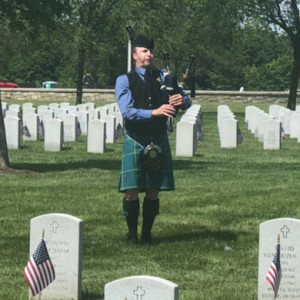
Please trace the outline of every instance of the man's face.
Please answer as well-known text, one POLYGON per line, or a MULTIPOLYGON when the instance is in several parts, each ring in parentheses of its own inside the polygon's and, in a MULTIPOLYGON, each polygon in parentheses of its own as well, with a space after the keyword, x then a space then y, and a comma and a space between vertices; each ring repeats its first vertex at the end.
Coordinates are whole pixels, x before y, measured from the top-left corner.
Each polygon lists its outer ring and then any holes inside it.
POLYGON ((153 51, 154 50, 143 47, 136 47, 135 50, 136 50, 133 54, 133 58, 135 59, 137 68, 138 67, 146 67, 150 65, 152 61, 154 56, 153 53, 153 51))

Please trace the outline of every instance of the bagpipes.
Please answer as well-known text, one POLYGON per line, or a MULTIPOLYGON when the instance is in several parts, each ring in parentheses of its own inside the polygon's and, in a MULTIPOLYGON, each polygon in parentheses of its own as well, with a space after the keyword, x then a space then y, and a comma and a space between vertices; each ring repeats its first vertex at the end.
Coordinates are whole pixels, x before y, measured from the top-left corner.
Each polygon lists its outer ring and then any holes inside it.
MULTIPOLYGON (((183 88, 184 83, 179 84, 177 79, 177 75, 173 73, 170 71, 169 56, 168 52, 164 52, 163 58, 165 67, 165 72, 163 72, 164 78, 164 85, 162 85, 161 89, 165 89, 167 93, 168 97, 177 94, 181 92, 180 88, 184 89, 183 88)), ((194 56, 192 55, 191 54, 188 66, 185 72, 182 77, 183 77, 183 80, 187 79, 189 75, 189 71, 191 67, 194 62, 194 56)), ((169 117, 167 121, 167 127, 169 132, 173 132, 174 130, 173 128, 174 118, 169 117)), ((179 111, 179 107, 175 107, 176 109, 176 113, 174 117, 176 117, 177 112, 179 111)))

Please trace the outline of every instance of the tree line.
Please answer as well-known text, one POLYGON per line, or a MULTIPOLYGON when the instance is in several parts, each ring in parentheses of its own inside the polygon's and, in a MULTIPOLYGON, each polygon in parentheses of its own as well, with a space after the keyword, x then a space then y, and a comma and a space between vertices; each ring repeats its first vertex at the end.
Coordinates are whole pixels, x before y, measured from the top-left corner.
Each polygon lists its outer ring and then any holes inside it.
POLYGON ((125 28, 128 23, 133 27, 136 33, 154 36, 155 42, 156 65, 163 67, 162 55, 165 50, 169 53, 171 68, 180 75, 184 73, 190 55, 195 55, 195 80, 197 89, 228 90, 238 90, 242 85, 247 90, 267 90, 280 91, 289 89, 293 50, 288 35, 274 26, 269 26, 266 20, 260 19, 252 11, 252 16, 245 15, 251 10, 243 11, 246 1, 232 0, 134 0, 130 1, 116 0, 50 1, 24 1, 32 3, 27 9, 32 16, 26 19, 26 10, 20 17, 15 11, 22 10, 21 1, 3 1, 2 6, 14 5, 12 13, 1 16, 0 73, 1 80, 10 80, 19 83, 29 83, 39 87, 44 80, 57 80, 62 88, 75 88, 80 79, 79 73, 92 75, 92 83, 98 87, 113 87, 118 74, 126 72, 128 35, 125 28))
MULTIPOLYGON (((163 67, 163 53, 169 53, 170 69, 178 75, 179 81, 183 81, 188 89, 194 82, 196 89, 211 90, 239 90, 242 85, 245 90, 290 91, 287 107, 295 109, 300 67, 300 24, 298 7, 300 0, 120 0, 1 0, 0 5, 0 81, 6 80, 22 84, 28 83, 40 88, 43 81, 56 80, 62 88, 77 88, 77 103, 81 102, 83 84, 82 79, 85 74, 90 74, 92 79, 90 83, 90 87, 114 87, 116 76, 127 71, 127 44, 129 36, 125 26, 130 24, 136 33, 153 37, 155 41, 155 64, 159 67, 163 67), (187 79, 182 78, 192 54, 195 58, 195 62, 191 69, 187 79)), ((0 116, 0 152, 5 148, 3 141, 2 116, 0 116)))

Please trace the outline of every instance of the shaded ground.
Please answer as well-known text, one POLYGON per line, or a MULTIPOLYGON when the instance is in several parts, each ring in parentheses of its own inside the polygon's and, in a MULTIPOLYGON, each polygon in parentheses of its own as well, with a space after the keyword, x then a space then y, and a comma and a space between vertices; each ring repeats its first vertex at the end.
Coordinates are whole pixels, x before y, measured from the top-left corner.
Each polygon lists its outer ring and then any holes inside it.
POLYGON ((0 168, 0 175, 11 174, 16 174, 14 175, 23 174, 33 173, 35 172, 31 170, 21 169, 5 168, 0 168))

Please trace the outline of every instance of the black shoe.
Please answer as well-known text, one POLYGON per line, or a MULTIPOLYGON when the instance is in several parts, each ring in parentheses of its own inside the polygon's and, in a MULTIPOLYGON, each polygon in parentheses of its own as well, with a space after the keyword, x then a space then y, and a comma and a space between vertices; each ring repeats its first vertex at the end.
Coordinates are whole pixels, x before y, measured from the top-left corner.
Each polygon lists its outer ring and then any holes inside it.
POLYGON ((141 240, 141 244, 144 245, 154 245, 154 244, 151 233, 146 233, 148 234, 142 233, 141 240))
POLYGON ((126 236, 126 243, 129 244, 138 244, 138 240, 137 235, 136 233, 127 233, 126 236))

